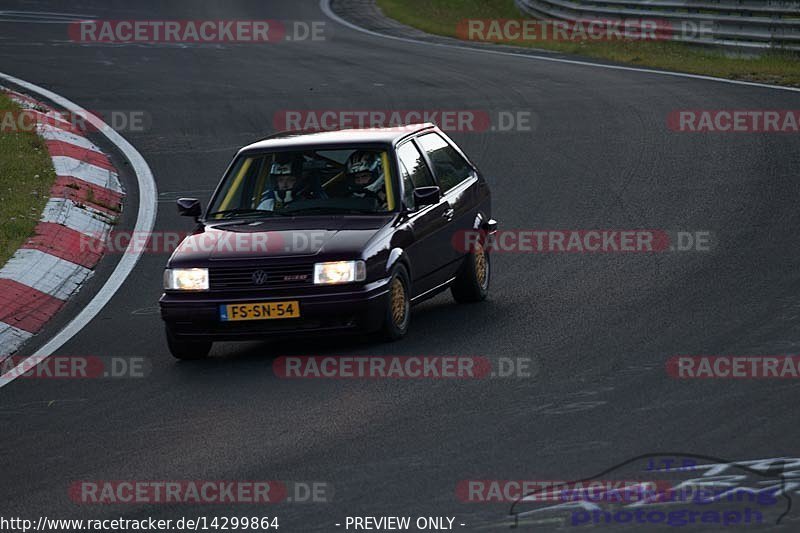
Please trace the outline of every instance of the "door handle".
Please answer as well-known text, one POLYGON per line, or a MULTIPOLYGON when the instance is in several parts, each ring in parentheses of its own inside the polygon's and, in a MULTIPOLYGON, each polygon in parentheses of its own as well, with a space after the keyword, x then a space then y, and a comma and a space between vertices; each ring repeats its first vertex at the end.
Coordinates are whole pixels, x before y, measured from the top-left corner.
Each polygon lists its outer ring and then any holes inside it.
POLYGON ((453 219, 454 215, 454 210, 453 208, 449 208, 441 215, 449 221, 453 219))

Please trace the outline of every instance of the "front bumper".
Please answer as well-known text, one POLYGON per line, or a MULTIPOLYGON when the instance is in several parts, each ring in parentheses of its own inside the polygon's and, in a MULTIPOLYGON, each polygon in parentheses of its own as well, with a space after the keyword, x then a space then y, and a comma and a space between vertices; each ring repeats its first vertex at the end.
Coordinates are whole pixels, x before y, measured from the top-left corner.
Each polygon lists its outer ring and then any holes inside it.
POLYGON ((173 335, 179 339, 209 340, 213 341, 258 339, 295 334, 365 332, 377 330, 383 325, 389 292, 389 277, 378 281, 355 287, 337 287, 335 291, 323 286, 305 288, 301 291, 289 292, 285 290, 255 294, 239 292, 215 293, 165 293, 159 301, 162 318, 173 335), (219 320, 219 306, 227 304, 281 301, 298 300, 300 307, 300 318, 232 322, 219 320))

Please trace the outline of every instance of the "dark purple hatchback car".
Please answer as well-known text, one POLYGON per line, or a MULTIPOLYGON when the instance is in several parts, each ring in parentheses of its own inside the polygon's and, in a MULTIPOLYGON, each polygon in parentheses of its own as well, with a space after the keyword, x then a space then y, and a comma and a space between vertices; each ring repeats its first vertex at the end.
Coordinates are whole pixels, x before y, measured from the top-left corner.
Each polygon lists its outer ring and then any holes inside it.
POLYGON ((167 264, 160 306, 171 354, 180 359, 197 359, 207 356, 213 342, 313 333, 380 331, 388 340, 402 337, 408 329, 411 305, 449 288, 458 302, 482 301, 486 297, 490 279, 490 262, 485 240, 497 227, 491 216, 490 188, 478 170, 447 136, 431 123, 393 128, 278 135, 246 147, 237 154, 215 192, 204 215, 197 199, 178 200, 180 213, 198 219, 198 229, 181 243, 167 264))

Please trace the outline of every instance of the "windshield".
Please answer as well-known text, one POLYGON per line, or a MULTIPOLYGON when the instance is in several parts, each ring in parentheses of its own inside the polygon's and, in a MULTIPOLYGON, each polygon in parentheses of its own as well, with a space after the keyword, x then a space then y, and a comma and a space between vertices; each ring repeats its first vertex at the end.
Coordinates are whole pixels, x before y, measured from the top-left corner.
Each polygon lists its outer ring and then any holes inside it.
POLYGON ((240 157, 231 168, 209 209, 207 217, 211 219, 221 219, 237 217, 281 216, 296 216, 322 214, 376 214, 391 211, 396 207, 387 152, 374 149, 351 148, 334 150, 278 152, 240 157))

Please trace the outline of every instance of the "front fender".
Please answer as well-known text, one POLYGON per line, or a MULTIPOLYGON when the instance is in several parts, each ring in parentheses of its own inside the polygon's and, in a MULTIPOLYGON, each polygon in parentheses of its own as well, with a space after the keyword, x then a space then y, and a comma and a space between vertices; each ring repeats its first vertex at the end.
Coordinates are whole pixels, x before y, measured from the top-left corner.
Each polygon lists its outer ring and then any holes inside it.
POLYGON ((389 257, 386 264, 386 274, 388 275, 397 264, 402 264, 406 269, 410 277, 412 275, 411 268, 407 256, 402 248, 394 247, 390 252, 389 257))

